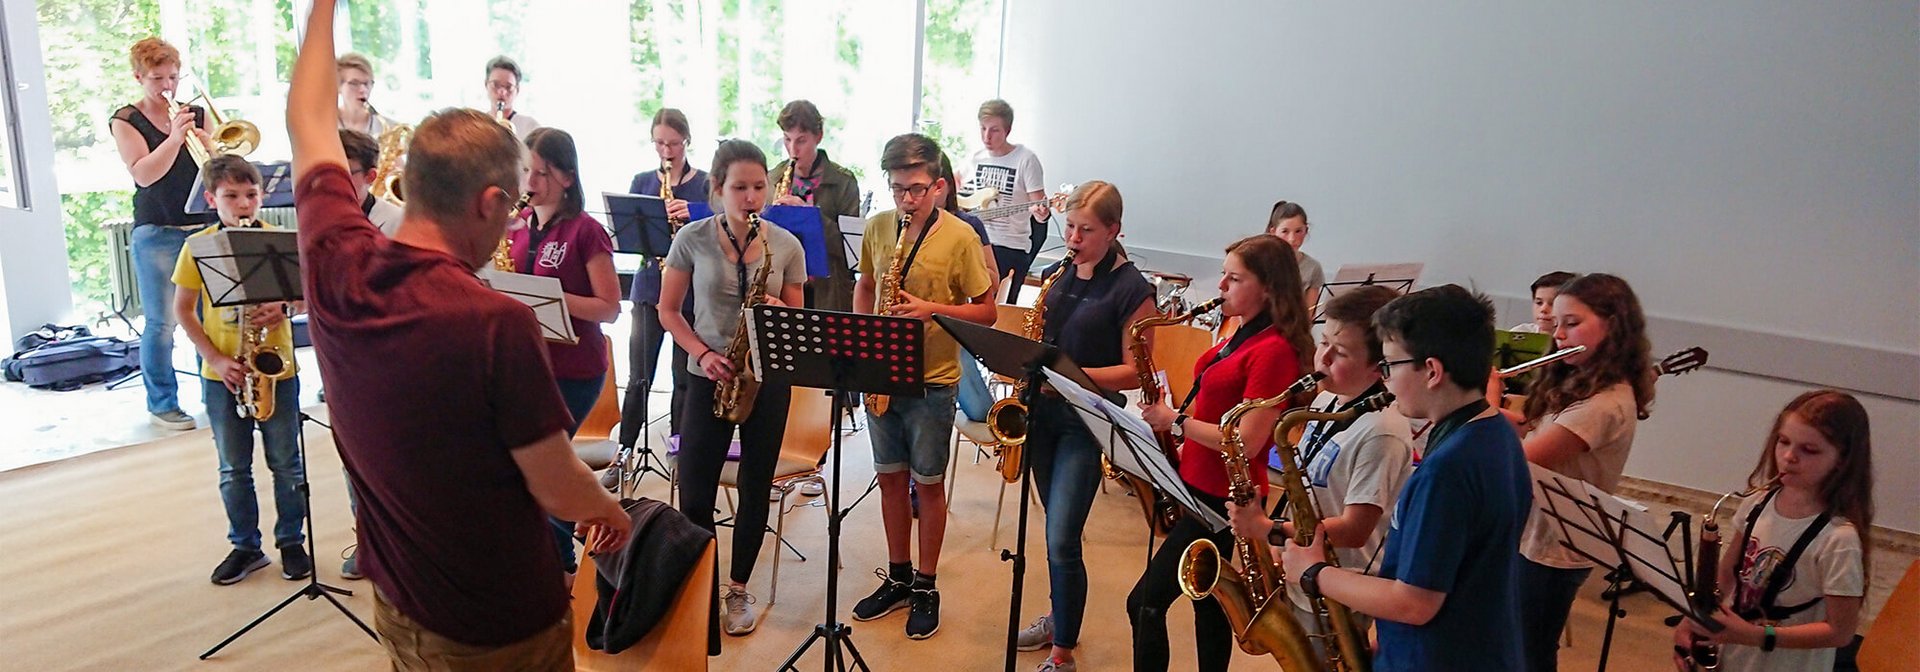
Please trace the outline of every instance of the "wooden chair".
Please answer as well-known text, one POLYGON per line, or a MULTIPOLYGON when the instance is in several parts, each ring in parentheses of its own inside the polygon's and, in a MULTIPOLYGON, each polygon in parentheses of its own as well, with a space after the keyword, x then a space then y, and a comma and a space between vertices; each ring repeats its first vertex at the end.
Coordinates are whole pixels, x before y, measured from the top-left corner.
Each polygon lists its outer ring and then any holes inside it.
POLYGON ((1177 408, 1186 396, 1194 381, 1194 363, 1215 343, 1212 332, 1188 325, 1171 325, 1155 329, 1153 336, 1153 356, 1155 365, 1166 372, 1168 404, 1177 408))
MULTIPOLYGON (((788 418, 772 483, 772 492, 780 496, 771 514, 775 519, 773 552, 775 556, 768 599, 769 606, 777 602, 777 592, 784 539, 784 518, 798 503, 792 503, 794 493, 801 483, 811 481, 826 485, 821 469, 821 459, 832 446, 832 399, 829 393, 819 389, 795 387, 792 391, 788 418)), ((738 487, 738 462, 728 461, 721 471, 720 486, 732 490, 738 487)), ((826 492, 823 498, 831 498, 832 492, 826 492)), ((827 499, 830 511, 832 502, 827 499)))
POLYGON ((598 672, 679 671, 708 669, 707 647, 709 626, 714 607, 712 602, 715 571, 715 543, 711 540, 704 551, 709 561, 697 565, 684 580, 667 615, 635 646, 614 655, 591 649, 585 643, 585 631, 595 604, 596 583, 592 559, 583 553, 572 597, 573 645, 577 670, 598 672))
POLYGON ((1916 560, 1909 567, 1879 612, 1872 628, 1864 637, 1856 658, 1857 668, 1864 672, 1888 672, 1913 670, 1920 657, 1920 609, 1920 560, 1916 560))

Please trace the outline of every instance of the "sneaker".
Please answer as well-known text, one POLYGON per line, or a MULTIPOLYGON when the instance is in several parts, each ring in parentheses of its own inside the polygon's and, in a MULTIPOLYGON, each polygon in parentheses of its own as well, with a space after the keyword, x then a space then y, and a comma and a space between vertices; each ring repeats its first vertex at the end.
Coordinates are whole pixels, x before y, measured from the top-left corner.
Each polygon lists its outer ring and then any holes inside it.
POLYGON ((776 485, 770 489, 769 498, 770 502, 780 502, 787 490, 784 486, 776 485))
POLYGON ((197 425, 195 419, 191 416, 178 409, 174 409, 152 414, 149 423, 158 428, 175 431, 186 431, 195 429, 197 425))
POLYGON ((1020 651, 1037 651, 1050 647, 1053 630, 1053 623, 1050 613, 1037 618, 1027 627, 1017 634, 1016 648, 1020 651))
POLYGON ((265 554, 257 550, 249 551, 234 549, 213 571, 211 581, 218 585, 231 585, 244 579, 253 572, 270 564, 265 554))
POLYGON ((857 603, 852 611, 855 621, 870 621, 887 615, 907 605, 913 592, 909 584, 892 578, 885 569, 876 569, 875 573, 882 581, 882 585, 871 594, 857 603))
POLYGON ((722 586, 721 597, 725 611, 725 632, 731 636, 742 636, 750 633, 757 627, 757 615, 751 606, 756 601, 754 596, 742 589, 737 589, 730 584, 722 586))
POLYGON ((359 580, 365 577, 358 569, 357 564, 357 545, 351 545, 344 552, 345 558, 342 564, 340 572, 342 578, 349 580, 359 580))
POLYGON ((305 579, 312 575, 314 568, 314 563, 303 547, 295 545, 281 548, 282 570, 283 578, 289 580, 300 580, 305 579))
POLYGON ((801 494, 805 496, 819 496, 823 494, 825 489, 824 481, 816 479, 811 479, 800 482, 798 489, 801 494))
POLYGON ((911 609, 905 627, 907 638, 917 640, 926 639, 936 634, 939 628, 939 594, 937 590, 929 588, 912 588, 911 593, 911 609))
POLYGON ((1074 661, 1059 661, 1050 656, 1044 660, 1036 670, 1036 672, 1077 672, 1077 663, 1074 661))

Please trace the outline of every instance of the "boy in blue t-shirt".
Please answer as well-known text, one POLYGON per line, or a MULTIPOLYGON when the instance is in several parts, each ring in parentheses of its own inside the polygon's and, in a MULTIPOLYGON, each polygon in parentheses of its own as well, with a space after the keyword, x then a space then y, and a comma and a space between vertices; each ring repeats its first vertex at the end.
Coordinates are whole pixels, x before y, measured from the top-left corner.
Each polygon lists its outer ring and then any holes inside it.
POLYGON ((1517 670, 1521 668, 1516 576, 1519 539, 1531 501, 1529 471, 1512 425, 1488 406, 1483 394, 1492 364, 1493 307, 1486 299, 1453 284, 1412 293, 1385 306, 1373 316, 1383 341, 1382 376, 1404 415, 1434 421, 1424 459, 1408 480, 1394 510, 1378 577, 1326 565, 1324 538, 1318 535, 1310 546, 1288 545, 1283 554, 1287 580, 1309 595, 1320 595, 1377 618, 1379 647, 1374 660, 1375 670, 1517 670))

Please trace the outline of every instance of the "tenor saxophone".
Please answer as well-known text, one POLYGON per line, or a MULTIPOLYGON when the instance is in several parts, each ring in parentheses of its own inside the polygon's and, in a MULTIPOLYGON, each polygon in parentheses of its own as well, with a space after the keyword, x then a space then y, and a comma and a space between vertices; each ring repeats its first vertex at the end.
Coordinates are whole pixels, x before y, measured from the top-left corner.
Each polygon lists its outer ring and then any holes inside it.
MULTIPOLYGON (((1022 447, 1027 439, 1029 427, 1029 409, 1023 400, 1028 383, 1024 376, 1015 381, 1012 395, 996 401, 991 407, 986 417, 986 426, 999 445, 997 449, 997 468, 1006 483, 1015 483, 1019 480, 1022 447)), ((1031 340, 1043 340, 1047 293, 1056 281, 1075 268, 1071 249, 1058 270, 1046 277, 1040 286, 1038 297, 1024 320, 1022 335, 1031 340)))
MULTIPOLYGON (((1183 312, 1154 314, 1130 324, 1128 330, 1130 348, 1132 352, 1143 404, 1150 406, 1159 404, 1165 396, 1147 337, 1152 328, 1186 323, 1199 315, 1211 312, 1224 302, 1223 298, 1215 298, 1183 312)), ((1108 478, 1120 481, 1133 492, 1143 510, 1144 517, 1156 536, 1163 536, 1181 516, 1177 503, 1158 491, 1146 480, 1115 469, 1109 463, 1106 468, 1108 478)), ((1160 448, 1171 464, 1177 467, 1179 444, 1169 433, 1156 432, 1155 437, 1160 448)))
MULTIPOLYGON (((1220 550, 1208 539, 1196 540, 1185 549, 1179 563, 1180 590, 1193 601, 1213 596, 1224 610, 1240 648, 1253 655, 1271 655, 1289 672, 1326 672, 1303 627, 1294 618, 1285 593, 1283 577, 1266 540, 1235 536, 1234 545, 1240 568, 1237 573, 1222 556, 1220 550)), ((1240 506, 1255 505, 1257 498, 1250 465, 1244 453, 1239 427, 1244 416, 1251 411, 1283 405, 1297 394, 1313 387, 1322 376, 1316 372, 1300 379, 1279 396, 1245 401, 1229 410, 1222 419, 1220 448, 1229 480, 1229 498, 1240 506)))
MULTIPOLYGON (((906 253, 906 231, 911 223, 911 213, 903 210, 898 215, 898 231, 896 244, 892 254, 888 268, 879 280, 875 301, 875 314, 885 316, 897 304, 904 270, 904 257, 906 253)), ((883 394, 869 394, 865 396, 865 404, 870 414, 877 417, 886 413, 890 406, 890 396, 883 394)))
MULTIPOLYGON (((1280 485, 1292 514, 1296 544, 1307 545, 1311 542, 1324 514, 1320 511, 1308 488, 1305 472, 1296 446, 1289 438, 1293 429, 1315 420, 1334 424, 1348 423, 1366 413, 1384 409, 1393 402, 1393 394, 1382 392, 1363 399, 1344 411, 1332 413, 1300 409, 1287 412, 1276 424, 1273 433, 1276 443, 1276 454, 1282 465, 1280 485)), ((1358 627, 1349 608, 1339 602, 1321 597, 1313 597, 1309 600, 1322 634, 1315 637, 1332 639, 1324 647, 1328 669, 1343 672, 1367 672, 1371 666, 1371 656, 1366 633, 1358 627)), ((1329 552, 1326 563, 1334 567, 1339 567, 1337 556, 1329 552)))
MULTIPOLYGON (((756 397, 761 385, 749 366, 750 347, 749 326, 753 309, 766 303, 767 287, 774 259, 766 236, 759 236, 762 242, 762 261, 750 287, 744 288, 740 321, 725 353, 734 373, 730 380, 716 382, 714 416, 734 424, 744 423, 752 413, 756 397)), ((757 212, 748 214, 750 231, 758 231, 763 224, 757 212)))

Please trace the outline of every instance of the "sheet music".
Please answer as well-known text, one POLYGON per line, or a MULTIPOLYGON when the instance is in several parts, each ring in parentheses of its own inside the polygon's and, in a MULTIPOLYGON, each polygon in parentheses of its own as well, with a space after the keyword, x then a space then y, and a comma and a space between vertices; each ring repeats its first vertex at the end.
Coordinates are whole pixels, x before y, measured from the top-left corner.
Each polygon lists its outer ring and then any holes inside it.
POLYGON ((566 308, 562 286, 557 278, 505 272, 486 267, 477 275, 491 287, 521 302, 533 310, 540 326, 543 338, 549 341, 576 345, 579 341, 566 308))
POLYGON ((847 252, 848 267, 858 270, 860 261, 866 220, 861 217, 842 215, 838 217, 838 223, 847 252))
POLYGON ((1230 524, 1224 517, 1197 501, 1183 485, 1178 472, 1160 451, 1151 426, 1134 412, 1120 407, 1049 368, 1042 367, 1049 382, 1073 407, 1114 467, 1132 475, 1146 479, 1171 496, 1189 513, 1198 516, 1209 529, 1216 532, 1227 528, 1230 524))
POLYGON ((1371 278, 1379 283, 1386 283, 1390 281, 1400 281, 1410 284, 1417 281, 1424 267, 1424 263, 1414 262, 1397 263, 1355 264, 1343 265, 1337 270, 1332 282, 1350 283, 1363 282, 1371 278))
POLYGON ((1566 476, 1529 462, 1535 506, 1548 512, 1551 534, 1560 542, 1604 566, 1611 568, 1624 564, 1628 565, 1636 578, 1653 590, 1659 597, 1684 613, 1691 611, 1674 551, 1653 531, 1661 529, 1645 506, 1613 495, 1588 482, 1566 476))
POLYGON ((189 237, 186 241, 189 252, 201 271, 203 290, 208 297, 245 300, 246 296, 245 289, 239 282, 241 275, 228 237, 219 233, 210 235, 189 237))

